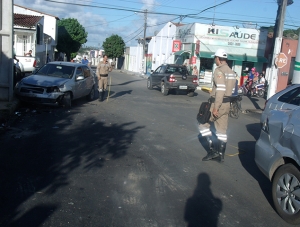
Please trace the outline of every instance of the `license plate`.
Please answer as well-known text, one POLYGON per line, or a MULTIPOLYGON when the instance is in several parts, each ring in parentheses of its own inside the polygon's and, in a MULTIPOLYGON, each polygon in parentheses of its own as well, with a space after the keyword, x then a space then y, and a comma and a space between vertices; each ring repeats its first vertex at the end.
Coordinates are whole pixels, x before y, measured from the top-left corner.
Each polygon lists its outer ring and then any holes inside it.
POLYGON ((179 89, 187 89, 187 86, 179 86, 179 89))

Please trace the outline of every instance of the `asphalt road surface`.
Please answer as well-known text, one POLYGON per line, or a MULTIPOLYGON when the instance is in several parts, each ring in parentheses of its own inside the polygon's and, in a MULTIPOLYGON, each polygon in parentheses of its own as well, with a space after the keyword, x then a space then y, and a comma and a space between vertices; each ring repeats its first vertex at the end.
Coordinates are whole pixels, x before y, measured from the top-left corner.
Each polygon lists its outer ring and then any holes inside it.
POLYGON ((208 98, 208 94, 198 90, 194 98, 182 93, 163 96, 158 89, 150 90, 146 89, 146 79, 114 71, 111 75, 110 97, 103 102, 96 100, 89 102, 84 99, 74 101, 71 109, 56 107, 38 106, 26 104, 18 109, 6 131, 0 135, 0 226, 65 226, 164 227, 187 226, 289 226, 277 214, 274 210, 271 198, 271 183, 258 169, 254 161, 254 146, 260 132, 259 115, 255 113, 241 115, 239 119, 230 119, 225 162, 221 164, 215 161, 201 162, 206 153, 206 142, 200 138, 196 121, 196 116, 200 103, 208 98))

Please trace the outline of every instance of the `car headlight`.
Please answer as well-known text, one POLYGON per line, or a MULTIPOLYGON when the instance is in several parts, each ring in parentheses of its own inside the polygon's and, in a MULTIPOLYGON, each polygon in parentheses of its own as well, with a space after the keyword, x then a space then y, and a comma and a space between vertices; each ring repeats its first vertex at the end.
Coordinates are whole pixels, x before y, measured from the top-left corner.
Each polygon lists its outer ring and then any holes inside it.
POLYGON ((17 82, 15 86, 15 88, 20 88, 21 85, 23 85, 22 79, 21 81, 17 82))
POLYGON ((48 87, 47 89, 47 93, 57 92, 61 92, 60 91, 59 87, 55 86, 53 87, 48 87))

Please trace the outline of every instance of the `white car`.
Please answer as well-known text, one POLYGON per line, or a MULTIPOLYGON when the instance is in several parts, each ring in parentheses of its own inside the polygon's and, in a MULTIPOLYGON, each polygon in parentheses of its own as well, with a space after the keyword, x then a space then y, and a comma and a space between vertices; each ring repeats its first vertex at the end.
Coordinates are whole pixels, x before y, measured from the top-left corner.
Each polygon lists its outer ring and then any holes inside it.
POLYGON ((93 100, 95 93, 95 75, 93 71, 89 66, 80 63, 62 62, 51 62, 45 65, 32 75, 24 78, 16 84, 14 92, 21 101, 32 102, 44 104, 60 104, 70 108, 72 100, 86 96, 88 100, 93 100))

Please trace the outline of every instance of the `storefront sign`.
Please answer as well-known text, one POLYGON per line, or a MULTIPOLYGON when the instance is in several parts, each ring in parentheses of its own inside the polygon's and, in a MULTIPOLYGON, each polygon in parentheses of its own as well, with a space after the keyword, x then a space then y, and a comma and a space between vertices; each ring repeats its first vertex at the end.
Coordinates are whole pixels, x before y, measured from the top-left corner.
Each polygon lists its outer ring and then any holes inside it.
POLYGON ((179 40, 174 40, 173 43, 172 48, 172 52, 176 52, 180 50, 181 48, 181 41, 179 40))
MULTIPOLYGON (((267 29, 257 29, 241 28, 234 26, 220 26, 214 25, 214 26, 206 24, 195 23, 192 27, 189 25, 181 26, 176 35, 182 42, 187 43, 194 43, 196 38, 201 41, 201 46, 222 46, 227 47, 248 49, 257 50, 265 50, 266 43, 267 39, 268 31, 267 29)), ((238 54, 238 50, 236 53, 238 54)))

